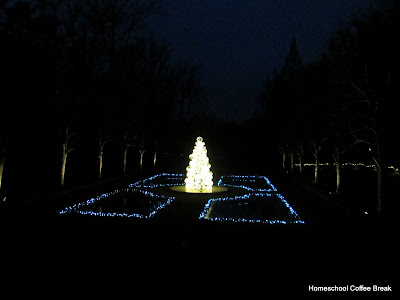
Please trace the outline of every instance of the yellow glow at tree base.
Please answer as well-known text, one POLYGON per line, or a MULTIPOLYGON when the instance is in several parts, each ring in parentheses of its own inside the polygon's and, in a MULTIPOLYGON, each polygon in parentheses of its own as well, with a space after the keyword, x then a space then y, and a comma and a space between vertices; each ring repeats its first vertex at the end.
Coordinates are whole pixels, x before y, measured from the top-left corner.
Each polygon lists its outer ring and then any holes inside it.
POLYGON ((209 160, 207 156, 207 150, 203 141, 202 137, 197 137, 195 145, 193 152, 189 157, 190 160, 189 165, 186 169, 187 171, 187 175, 185 181, 186 190, 192 193, 212 193, 213 186, 213 182, 212 180, 213 174, 210 169, 211 167, 209 160))
POLYGON ((212 189, 210 190, 201 190, 187 189, 185 185, 180 185, 182 186, 174 186, 170 188, 172 190, 176 192, 189 193, 194 193, 192 194, 201 193, 207 194, 224 192, 228 190, 228 188, 224 187, 216 186, 212 186, 212 189))

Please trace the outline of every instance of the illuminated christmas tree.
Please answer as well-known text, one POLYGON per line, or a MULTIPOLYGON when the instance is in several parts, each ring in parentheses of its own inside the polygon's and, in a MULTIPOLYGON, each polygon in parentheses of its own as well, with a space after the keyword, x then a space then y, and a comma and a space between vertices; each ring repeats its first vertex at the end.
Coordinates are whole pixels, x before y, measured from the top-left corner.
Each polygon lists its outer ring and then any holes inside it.
POLYGON ((186 190, 192 191, 203 192, 211 192, 213 184, 212 180, 213 174, 210 170, 211 166, 208 159, 207 154, 207 150, 204 143, 202 138, 198 137, 196 140, 195 146, 192 154, 189 156, 190 160, 189 165, 186 170, 187 170, 187 176, 185 182, 186 190))

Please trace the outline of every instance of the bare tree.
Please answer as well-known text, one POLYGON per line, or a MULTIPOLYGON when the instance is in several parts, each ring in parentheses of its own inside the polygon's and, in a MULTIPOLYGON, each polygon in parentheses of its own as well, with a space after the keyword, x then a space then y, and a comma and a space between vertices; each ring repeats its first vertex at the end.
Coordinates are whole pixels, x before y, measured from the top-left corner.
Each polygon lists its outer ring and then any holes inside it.
POLYGON ((139 145, 138 143, 138 148, 140 155, 140 162, 139 160, 140 170, 144 169, 143 168, 143 157, 145 152, 147 151, 144 137, 143 136, 140 140, 139 145))
POLYGON ((355 143, 354 143, 349 146, 344 149, 345 150, 340 150, 339 145, 335 144, 333 148, 333 152, 332 155, 334 162, 335 166, 336 180, 336 189, 335 194, 340 194, 341 189, 341 185, 342 175, 341 177, 342 171, 342 155, 349 150, 350 150, 355 143))
POLYGON ((339 194, 341 185, 341 154, 344 153, 340 151, 338 145, 336 145, 334 146, 333 157, 335 165, 336 175, 336 193, 339 194))
POLYGON ((383 165, 382 150, 381 151, 382 145, 379 136, 377 125, 376 115, 378 111, 379 101, 373 103, 367 95, 360 90, 359 91, 363 93, 366 98, 363 100, 364 104, 372 114, 363 116, 366 120, 366 125, 352 132, 353 136, 355 140, 352 145, 356 144, 361 143, 367 146, 370 154, 370 156, 375 165, 377 173, 377 208, 379 215, 382 211, 382 207, 383 189, 382 185, 383 181, 383 173, 384 169, 383 165))
POLYGON ((104 146, 112 140, 108 137, 103 136, 100 132, 99 141, 99 170, 98 177, 101 178, 102 176, 103 160, 104 150, 104 146))
POLYGON ((332 156, 335 164, 336 180, 336 194, 340 194, 341 185, 341 181, 342 175, 341 177, 342 171, 341 173, 342 167, 342 157, 344 153, 351 149, 354 145, 358 143, 358 142, 353 143, 349 145, 343 149, 340 148, 342 148, 337 141, 335 142, 333 146, 332 156))
MULTIPOLYGON (((345 67, 348 85, 355 91, 357 100, 351 102, 350 104, 355 115, 352 121, 355 125, 356 130, 353 129, 350 133, 354 139, 354 142, 350 145, 352 146, 359 143, 364 144, 368 149, 369 155, 375 165, 377 173, 377 210, 380 215, 382 211, 383 187, 384 165, 382 153, 382 141, 380 132, 383 121, 381 123, 379 118, 381 115, 382 98, 378 96, 380 88, 373 88, 369 81, 368 65, 364 63, 364 68, 362 76, 358 84, 353 81, 347 68, 345 67)), ((391 78, 391 72, 388 72, 387 76, 384 80, 384 85, 389 86, 391 78)))
POLYGON ((303 148, 300 144, 299 146, 283 145, 279 146, 279 151, 282 156, 282 167, 284 171, 286 168, 286 160, 287 156, 289 156, 290 162, 290 171, 292 174, 294 170, 294 166, 295 156, 297 156, 299 160, 299 168, 300 174, 302 174, 303 166, 303 155, 304 153, 303 148))
POLYGON ((321 140, 311 140, 310 138, 309 142, 311 147, 312 156, 313 155, 315 160, 314 167, 314 183, 318 183, 319 177, 319 158, 321 150, 323 144, 326 140, 326 138, 325 138, 321 140))
POLYGON ((154 143, 154 147, 153 162, 153 167, 157 166, 156 165, 157 157, 157 152, 159 148, 158 142, 155 138, 154 143))
POLYGON ((300 145, 296 148, 296 152, 298 156, 299 164, 299 171, 302 176, 303 170, 303 160, 304 150, 302 145, 300 145))
POLYGON ((290 149, 289 151, 290 165, 290 170, 292 174, 294 170, 294 149, 290 149))
POLYGON ((282 145, 280 146, 279 147, 279 151, 282 156, 282 169, 285 170, 286 168, 286 159, 287 145, 282 145))
POLYGON ((127 161, 128 151, 130 147, 134 147, 137 139, 137 131, 135 135, 136 136, 131 136, 129 130, 131 126, 131 122, 126 129, 125 128, 123 139, 123 148, 124 152, 123 159, 123 173, 126 174, 127 161))
POLYGON ((313 147, 312 153, 315 159, 314 170, 314 183, 317 183, 319 178, 318 176, 319 174, 319 154, 322 146, 314 144, 313 147))
POLYGON ((68 154, 75 149, 71 140, 72 137, 76 135, 76 134, 71 132, 70 124, 69 123, 65 125, 65 136, 63 140, 62 147, 62 157, 61 176, 61 186, 64 186, 65 176, 66 166, 68 154))
POLYGON ((352 148, 353 144, 349 144, 349 141, 345 138, 347 138, 349 134, 349 130, 346 125, 347 121, 345 112, 347 109, 345 105, 341 105, 341 109, 339 113, 332 115, 332 120, 331 124, 333 133, 330 137, 331 145, 331 153, 334 161, 336 174, 336 194, 340 194, 341 185, 342 155, 350 149, 352 148))

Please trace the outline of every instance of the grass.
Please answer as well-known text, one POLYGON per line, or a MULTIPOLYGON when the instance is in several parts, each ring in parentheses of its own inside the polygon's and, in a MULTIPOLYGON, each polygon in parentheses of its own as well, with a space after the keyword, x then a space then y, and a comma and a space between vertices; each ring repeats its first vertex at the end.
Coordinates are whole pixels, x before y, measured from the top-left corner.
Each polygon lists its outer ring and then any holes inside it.
MULTIPOLYGON (((49 195, 38 205, 22 209, 10 207, 0 212, 0 234, 1 248, 0 263, 6 278, 2 280, 0 299, 91 299, 97 297, 147 299, 157 299, 169 297, 191 299, 242 297, 247 299, 266 298, 274 294, 296 296, 307 293, 308 285, 345 284, 393 284, 394 260, 397 256, 394 224, 366 219, 353 222, 351 218, 343 218, 343 211, 304 187, 299 182, 275 174, 265 174, 306 222, 304 225, 277 225, 212 222, 197 220, 198 212, 203 206, 203 195, 192 195, 199 198, 189 198, 182 194, 167 190, 162 191, 177 197, 176 201, 154 219, 88 218, 77 215, 61 216, 57 214, 58 206, 83 200, 121 184, 117 181, 110 184, 71 190, 62 194, 49 195)), ((242 192, 230 188, 226 196, 242 192)))

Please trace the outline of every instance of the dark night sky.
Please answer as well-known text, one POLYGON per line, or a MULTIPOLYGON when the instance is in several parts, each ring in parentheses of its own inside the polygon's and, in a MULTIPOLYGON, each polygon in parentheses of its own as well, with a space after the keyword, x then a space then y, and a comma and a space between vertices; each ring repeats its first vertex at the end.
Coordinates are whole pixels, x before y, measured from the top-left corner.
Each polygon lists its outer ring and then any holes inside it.
POLYGON ((251 117, 257 112, 256 98, 267 75, 272 73, 275 68, 280 69, 283 65, 292 37, 296 37, 298 48, 304 63, 312 62, 326 47, 329 39, 335 30, 351 21, 352 16, 359 16, 367 13, 371 5, 379 1, 369 0, 253 0, 163 0, 160 14, 152 18, 149 23, 149 30, 153 31, 156 37, 171 44, 177 57, 180 57, 192 64, 199 64, 202 68, 202 82, 208 93, 210 112, 216 112, 217 116, 226 120, 242 121, 251 117))

